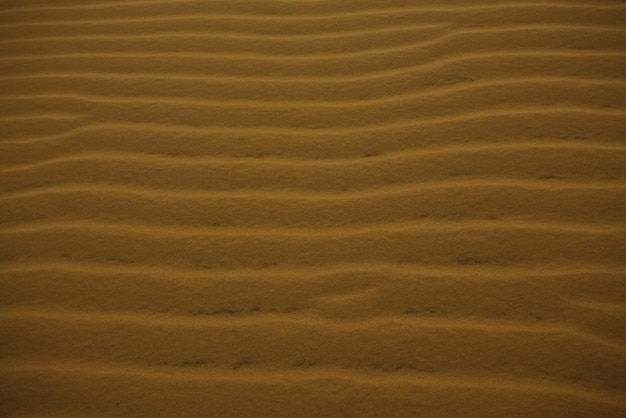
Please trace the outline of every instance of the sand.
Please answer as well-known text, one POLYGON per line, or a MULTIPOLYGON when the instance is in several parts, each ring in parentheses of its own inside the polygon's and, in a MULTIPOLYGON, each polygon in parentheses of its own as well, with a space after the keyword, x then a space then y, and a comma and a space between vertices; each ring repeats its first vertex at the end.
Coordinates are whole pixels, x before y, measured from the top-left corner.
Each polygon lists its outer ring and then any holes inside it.
POLYGON ((519 2, 513 0, 261 1, 243 0, 0 1, 0 416, 14 417, 626 417, 626 2, 613 0, 519 2))

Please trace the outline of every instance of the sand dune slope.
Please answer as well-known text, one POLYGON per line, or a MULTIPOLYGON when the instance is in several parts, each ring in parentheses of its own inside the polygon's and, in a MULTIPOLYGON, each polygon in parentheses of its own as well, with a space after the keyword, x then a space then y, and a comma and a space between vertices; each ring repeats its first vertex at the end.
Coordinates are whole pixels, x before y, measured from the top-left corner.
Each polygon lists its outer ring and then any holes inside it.
POLYGON ((10 417, 618 417, 626 414, 626 3, 615 0, 520 2, 511 0, 261 1, 240 0, 0 1, 0 415, 10 417))

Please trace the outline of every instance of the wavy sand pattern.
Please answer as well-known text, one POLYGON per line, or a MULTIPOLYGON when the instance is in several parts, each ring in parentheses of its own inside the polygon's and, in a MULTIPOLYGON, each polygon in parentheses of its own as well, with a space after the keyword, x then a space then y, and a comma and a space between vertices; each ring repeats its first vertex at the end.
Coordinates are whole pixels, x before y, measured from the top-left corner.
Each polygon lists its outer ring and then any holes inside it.
POLYGON ((0 415, 10 417, 459 417, 617 417, 626 415, 626 48, 626 3, 616 0, 552 1, 389 0, 385 1, 266 0, 0 1, 0 415))

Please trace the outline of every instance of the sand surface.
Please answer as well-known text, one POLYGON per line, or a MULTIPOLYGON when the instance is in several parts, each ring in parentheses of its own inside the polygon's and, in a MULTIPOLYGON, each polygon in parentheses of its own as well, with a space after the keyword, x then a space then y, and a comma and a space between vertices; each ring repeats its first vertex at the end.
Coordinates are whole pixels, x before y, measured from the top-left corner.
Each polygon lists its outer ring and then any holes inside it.
POLYGON ((262 1, 244 0, 0 1, 0 417, 624 417, 626 411, 626 2, 614 0, 516 1, 512 0, 262 1))

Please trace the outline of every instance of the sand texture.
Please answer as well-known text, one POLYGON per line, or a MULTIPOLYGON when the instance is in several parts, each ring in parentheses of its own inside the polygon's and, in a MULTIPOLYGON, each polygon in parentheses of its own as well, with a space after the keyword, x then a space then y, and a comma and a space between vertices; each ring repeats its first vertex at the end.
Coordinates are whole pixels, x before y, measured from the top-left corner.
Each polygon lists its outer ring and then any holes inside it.
POLYGON ((615 0, 518 1, 514 0, 128 0, 0 0, 0 417, 442 417, 626 417, 626 2, 615 0))

